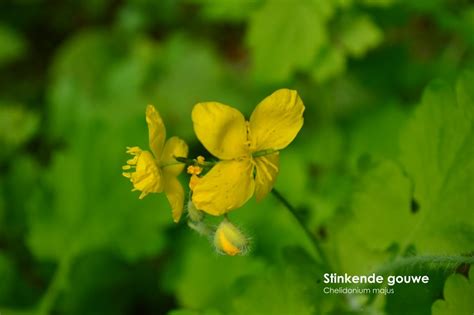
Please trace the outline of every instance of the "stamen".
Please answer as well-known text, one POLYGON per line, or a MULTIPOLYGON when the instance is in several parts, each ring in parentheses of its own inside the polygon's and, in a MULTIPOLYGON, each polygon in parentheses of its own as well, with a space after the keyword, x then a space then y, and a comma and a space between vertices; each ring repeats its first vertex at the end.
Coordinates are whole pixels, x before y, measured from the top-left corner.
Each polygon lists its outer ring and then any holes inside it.
POLYGON ((138 156, 136 156, 131 159, 127 160, 127 164, 132 165, 136 165, 138 160, 138 156))
POLYGON ((135 147, 127 147, 127 149, 126 153, 130 154, 135 155, 141 152, 142 150, 137 146, 133 146, 135 147))
POLYGON ((204 157, 200 155, 201 156, 196 157, 198 158, 196 159, 198 164, 204 164, 205 160, 205 159, 204 157))
POLYGON ((202 170, 202 168, 198 166, 190 165, 187 169, 187 173, 193 175, 197 175, 201 174, 202 170))

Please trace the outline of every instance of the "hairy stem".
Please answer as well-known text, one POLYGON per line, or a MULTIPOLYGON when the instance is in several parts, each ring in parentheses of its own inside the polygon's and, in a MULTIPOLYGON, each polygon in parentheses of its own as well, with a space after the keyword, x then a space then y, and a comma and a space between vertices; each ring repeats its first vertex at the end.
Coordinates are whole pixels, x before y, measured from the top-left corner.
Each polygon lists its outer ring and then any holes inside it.
POLYGON ((416 256, 399 258, 387 264, 377 271, 378 274, 388 274, 392 273, 396 271, 401 271, 406 270, 410 268, 416 268, 439 269, 452 270, 458 267, 463 264, 474 264, 474 256, 464 256, 458 255, 454 256, 432 255, 428 255, 426 256, 416 256))
POLYGON ((311 241, 315 249, 320 257, 321 261, 326 268, 331 269, 329 261, 322 247, 318 238, 311 232, 298 214, 296 208, 292 206, 288 200, 277 190, 273 187, 272 193, 289 211, 296 220, 307 236, 311 241))

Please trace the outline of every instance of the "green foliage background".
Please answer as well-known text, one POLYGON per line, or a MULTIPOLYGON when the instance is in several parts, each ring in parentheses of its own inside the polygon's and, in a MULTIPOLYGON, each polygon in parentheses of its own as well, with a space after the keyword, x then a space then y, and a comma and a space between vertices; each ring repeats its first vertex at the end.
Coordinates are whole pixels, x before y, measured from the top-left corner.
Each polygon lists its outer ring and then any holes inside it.
POLYGON ((466 0, 225 0, 87 0, 83 1, 5 0, 0 3, 0 314, 159 314, 184 315, 255 314, 303 314, 472 315, 474 311, 474 272, 469 270, 474 251, 474 85, 474 4, 466 0), (301 217, 323 246, 335 273, 430 274, 430 285, 397 285, 393 295, 324 295, 321 275, 327 271, 293 216, 270 195, 258 205, 254 200, 229 215, 252 239, 252 250, 247 256, 229 257, 217 255, 209 242, 186 227, 186 223, 172 224, 170 209, 163 195, 152 195, 140 201, 121 174, 126 145, 148 146, 144 112, 146 104, 153 103, 163 116, 170 135, 179 135, 190 144, 192 157, 205 152, 193 135, 190 111, 198 101, 216 100, 238 108, 248 116, 259 101, 281 86, 298 90, 306 106, 305 125, 294 143, 281 154, 281 170, 276 186, 297 208, 301 217))

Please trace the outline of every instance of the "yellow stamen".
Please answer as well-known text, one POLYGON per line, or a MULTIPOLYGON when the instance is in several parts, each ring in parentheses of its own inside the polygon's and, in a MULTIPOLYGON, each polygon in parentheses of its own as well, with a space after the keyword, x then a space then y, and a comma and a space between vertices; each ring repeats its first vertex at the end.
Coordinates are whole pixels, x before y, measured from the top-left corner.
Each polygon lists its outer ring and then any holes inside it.
POLYGON ((202 156, 198 156, 197 159, 196 158, 198 164, 204 164, 205 160, 206 159, 202 156))
POLYGON ((131 159, 127 160, 127 164, 132 165, 136 165, 138 160, 138 155, 135 156, 131 159))
POLYGON ((202 170, 202 168, 198 166, 196 166, 190 165, 189 167, 188 165, 187 172, 188 174, 197 175, 201 174, 202 170))

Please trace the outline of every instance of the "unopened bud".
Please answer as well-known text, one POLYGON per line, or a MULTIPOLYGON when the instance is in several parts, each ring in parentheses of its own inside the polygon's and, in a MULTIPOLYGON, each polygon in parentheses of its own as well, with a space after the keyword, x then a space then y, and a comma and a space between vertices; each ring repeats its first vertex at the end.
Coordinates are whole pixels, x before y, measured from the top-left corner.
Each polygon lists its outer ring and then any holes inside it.
POLYGON ((232 256, 239 254, 243 254, 247 251, 249 242, 247 237, 235 226, 231 222, 225 219, 220 223, 214 235, 214 244, 216 248, 219 253, 226 254, 232 256))

